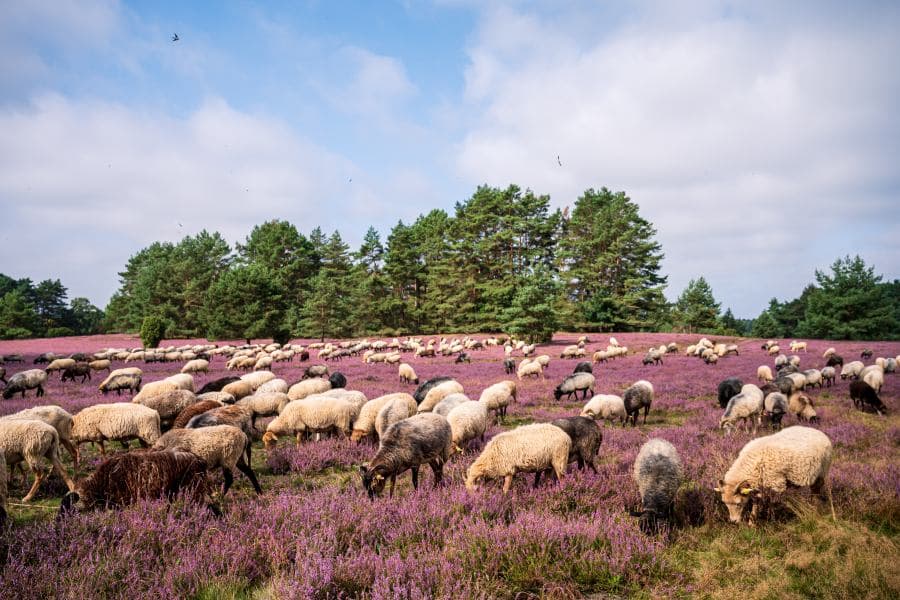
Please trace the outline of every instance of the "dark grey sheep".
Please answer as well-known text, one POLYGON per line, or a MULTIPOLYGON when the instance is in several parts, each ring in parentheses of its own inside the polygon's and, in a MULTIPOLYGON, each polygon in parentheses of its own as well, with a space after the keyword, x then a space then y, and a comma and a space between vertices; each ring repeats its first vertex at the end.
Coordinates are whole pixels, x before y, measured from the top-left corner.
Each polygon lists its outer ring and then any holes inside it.
POLYGON ((784 415, 788 410, 788 398, 783 394, 779 392, 774 392, 766 395, 764 402, 764 413, 772 428, 779 431, 782 427, 782 419, 784 415))
POLYGON ((879 414, 887 414, 887 409, 875 390, 867 382, 858 380, 850 383, 849 392, 855 407, 861 410, 873 410, 879 414))
POLYGON ((835 354, 831 354, 827 359, 826 366, 843 366, 844 362, 843 358, 839 355, 835 354))
POLYGON ((592 366, 591 362, 587 361, 583 361, 578 363, 572 373, 588 373, 592 374, 592 366))
POLYGON ((91 379, 90 367, 88 363, 82 362, 78 362, 74 366, 65 368, 61 376, 61 381, 65 381, 70 380, 74 381, 76 377, 81 377, 81 383, 91 379))
POLYGON ((589 373, 575 373, 568 376, 558 385, 554 391, 554 397, 558 402, 564 394, 569 400, 574 393, 576 401, 578 398, 578 391, 582 391, 582 399, 586 398, 589 391, 593 396, 595 379, 593 375, 589 373))
MULTIPOLYGON (((602 440, 602 430, 598 423, 589 417, 575 416, 553 420, 552 424, 560 428, 568 434, 572 441, 568 462, 577 462, 579 470, 584 470, 585 463, 595 474, 597 472, 596 465, 597 456, 602 440)), ((540 473, 536 473, 535 479, 539 479, 540 473)))
POLYGON ((638 486, 641 499, 641 511, 632 511, 631 515, 640 517, 640 529, 646 533, 656 533, 661 523, 669 522, 674 504, 675 496, 683 477, 681 462, 677 451, 671 443, 662 439, 655 438, 646 442, 641 448, 635 460, 633 471, 633 477, 638 486))
POLYGON ((718 400, 720 407, 724 409, 727 405, 729 400, 734 396, 739 394, 744 384, 742 380, 732 377, 724 380, 719 383, 717 391, 718 393, 718 400))
POLYGON ((343 374, 339 372, 335 372, 328 377, 332 389, 346 388, 347 383, 347 379, 343 374))
POLYGON ((3 391, 2 397, 9 400, 16 393, 20 393, 23 399, 27 390, 36 389, 36 397, 44 396, 43 384, 47 382, 47 373, 41 369, 32 369, 17 373, 10 377, 6 387, 3 391))
POLYGON ((652 403, 654 392, 652 384, 644 380, 640 380, 628 388, 623 395, 623 401, 625 406, 626 414, 625 425, 631 419, 635 428, 640 409, 644 408, 644 414, 643 423, 644 425, 652 403))
POLYGON ((197 393, 197 395, 212 392, 219 392, 228 384, 240 380, 240 378, 236 376, 230 376, 217 379, 206 383, 197 393))
POLYGON ((467 363, 471 363, 471 359, 468 353, 464 352, 460 352, 457 356, 454 362, 455 364, 459 364, 464 362, 467 363))
POLYGON ((451 427, 445 417, 432 413, 420 413, 390 426, 381 439, 379 450, 369 464, 360 466, 363 485, 368 495, 372 499, 381 493, 388 478, 391 482, 389 496, 393 495, 396 477, 407 470, 412 470, 412 482, 415 490, 418 486, 418 472, 421 465, 427 463, 431 466, 435 476, 435 487, 442 481, 443 465, 449 458, 453 449, 451 427))
POLYGON ((505 358, 503 362, 504 368, 506 374, 514 374, 516 366, 515 364, 515 360, 511 358, 505 358))

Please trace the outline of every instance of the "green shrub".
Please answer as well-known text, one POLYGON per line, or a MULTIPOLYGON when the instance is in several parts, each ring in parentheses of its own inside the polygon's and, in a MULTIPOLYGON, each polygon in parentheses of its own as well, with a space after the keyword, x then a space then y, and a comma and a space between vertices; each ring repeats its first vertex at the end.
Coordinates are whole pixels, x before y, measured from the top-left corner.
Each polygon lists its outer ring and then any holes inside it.
POLYGON ((144 318, 140 331, 140 335, 144 348, 154 348, 158 347, 163 338, 166 327, 165 321, 158 316, 150 315, 144 318))

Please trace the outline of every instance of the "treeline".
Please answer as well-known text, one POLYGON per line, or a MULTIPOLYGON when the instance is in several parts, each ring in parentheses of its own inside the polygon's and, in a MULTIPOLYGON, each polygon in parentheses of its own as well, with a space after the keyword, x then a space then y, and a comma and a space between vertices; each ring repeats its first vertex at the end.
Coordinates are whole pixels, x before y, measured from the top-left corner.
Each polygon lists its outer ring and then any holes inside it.
POLYGON ((453 215, 435 209, 410 224, 398 222, 384 240, 373 227, 368 230, 360 247, 352 251, 337 231, 327 234, 317 227, 304 236, 291 222, 272 221, 256 226, 244 242, 232 249, 218 233, 202 232, 176 243, 155 243, 132 256, 120 275, 120 286, 106 310, 106 328, 116 331, 139 331, 146 317, 163 324, 166 337, 199 336, 213 339, 302 336, 335 337, 443 332, 504 331, 543 341, 558 329, 634 331, 658 329, 668 323, 671 314, 663 293, 667 277, 660 275, 661 247, 655 240, 656 231, 624 193, 589 189, 576 201, 571 213, 550 209, 550 198, 512 185, 505 189, 480 186, 468 200, 456 204, 453 215))
POLYGON ((0 272, 0 339, 20 339, 38 337, 51 337, 95 334, 102 330, 104 313, 86 298, 77 297, 67 302, 68 290, 58 279, 54 280, 48 279, 35 284, 29 278, 15 279, 0 272))

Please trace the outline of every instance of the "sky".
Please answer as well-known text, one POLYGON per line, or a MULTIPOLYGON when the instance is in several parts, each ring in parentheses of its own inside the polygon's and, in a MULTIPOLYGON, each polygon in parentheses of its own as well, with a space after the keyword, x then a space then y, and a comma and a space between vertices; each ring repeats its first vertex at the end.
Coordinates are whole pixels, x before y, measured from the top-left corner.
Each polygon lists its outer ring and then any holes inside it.
POLYGON ((304 235, 318 225, 357 246, 369 225, 385 236, 400 218, 407 223, 435 207, 451 211, 481 184, 504 187, 512 183, 550 196, 553 207, 571 206, 588 187, 625 191, 657 229, 672 301, 692 278, 705 276, 720 303, 740 317, 755 318, 771 298, 793 299, 840 255, 858 254, 889 280, 900 276, 900 3, 895 2, 662 0, 506 2, 452 0, 381 2, 214 2, 82 0, 5 0, 0 3, 0 271, 14 277, 57 278, 75 295, 105 306, 129 257, 155 240, 174 241, 203 230, 220 231, 231 244, 243 241, 255 225, 274 218, 291 220, 304 235))

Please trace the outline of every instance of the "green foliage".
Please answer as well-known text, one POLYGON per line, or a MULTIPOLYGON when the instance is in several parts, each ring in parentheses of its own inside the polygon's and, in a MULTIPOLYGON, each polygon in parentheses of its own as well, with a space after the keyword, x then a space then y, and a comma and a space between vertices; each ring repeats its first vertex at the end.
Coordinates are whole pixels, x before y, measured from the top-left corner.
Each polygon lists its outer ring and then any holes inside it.
POLYGON ((166 322, 161 317, 154 315, 148 315, 143 320, 140 331, 140 335, 142 342, 144 348, 154 348, 158 347, 164 336, 166 328, 166 322))
POLYGON ((718 318, 720 306, 715 300, 712 290, 703 276, 695 280, 693 278, 679 297, 675 304, 672 316, 675 324, 690 332, 699 331, 715 331, 719 323, 718 318))
POLYGON ((224 273, 214 282, 207 292, 202 317, 208 339, 237 339, 272 338, 284 328, 285 309, 281 292, 270 269, 260 264, 253 263, 248 265, 235 266, 224 273))
POLYGON ((58 280, 46 280, 35 285, 27 278, 16 280, 0 273, 0 339, 20 339, 34 337, 56 337, 70 335, 98 333, 102 328, 103 312, 84 298, 73 299, 70 306, 66 304, 67 288, 58 280))
POLYGON ((348 253, 349 249, 338 232, 334 232, 321 249, 321 265, 318 273, 313 277, 311 290, 301 310, 299 326, 302 334, 322 338, 328 337, 345 337, 352 333, 350 319, 352 312, 349 292, 353 287, 352 267, 348 253))
POLYGON ((39 319, 34 307, 25 294, 18 289, 13 289, 0 298, 0 338, 7 339, 17 339, 33 337, 39 329, 39 319))
POLYGON ((560 297, 562 286, 547 268, 539 266, 535 272, 520 279, 510 307, 503 311, 503 331, 525 339, 529 342, 549 342, 559 325, 557 306, 560 297))

